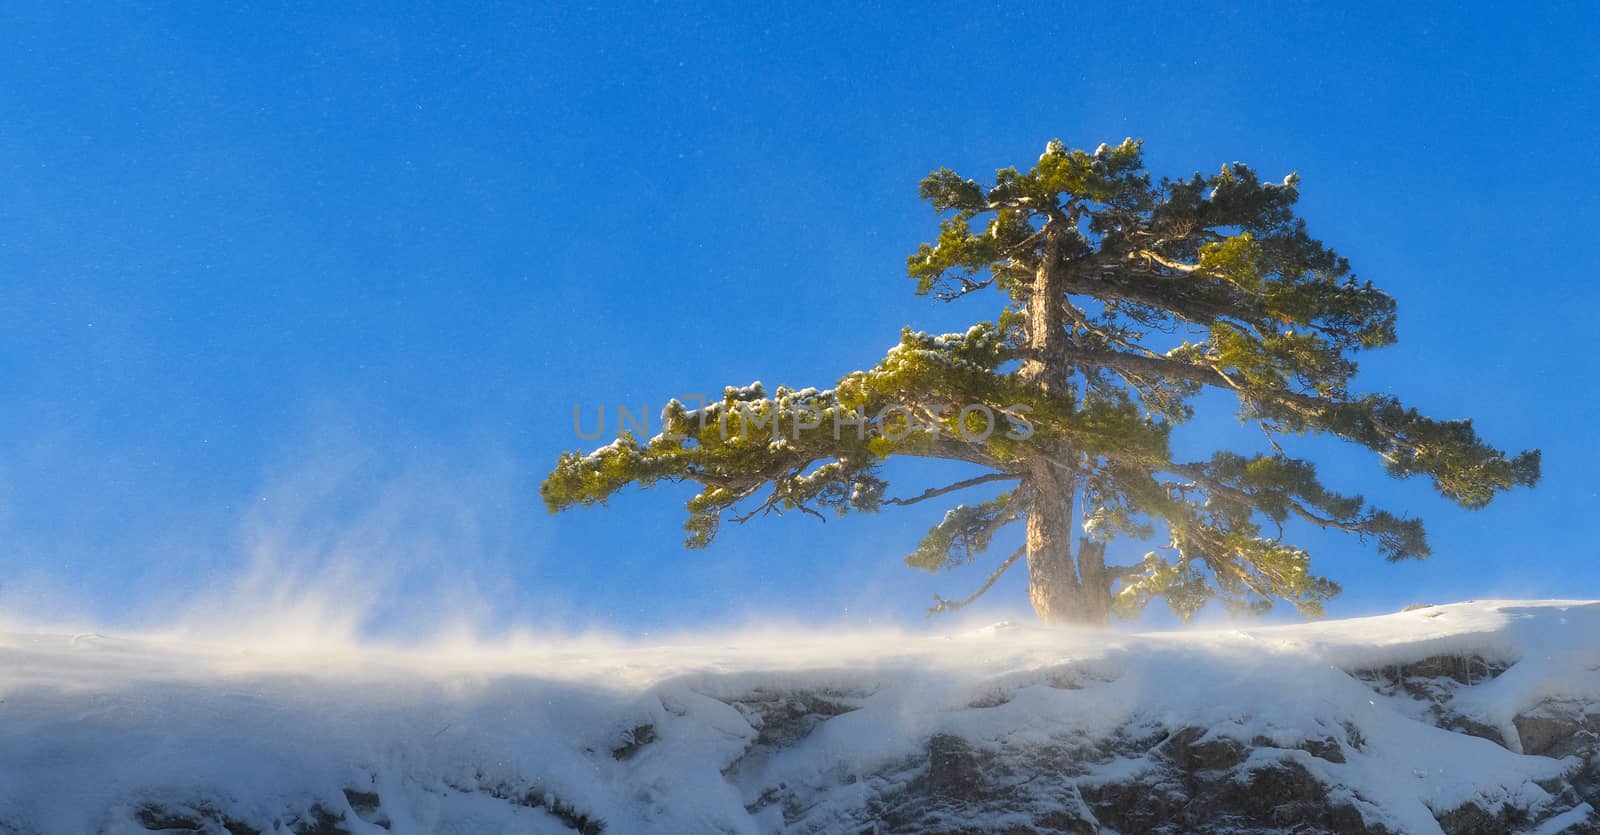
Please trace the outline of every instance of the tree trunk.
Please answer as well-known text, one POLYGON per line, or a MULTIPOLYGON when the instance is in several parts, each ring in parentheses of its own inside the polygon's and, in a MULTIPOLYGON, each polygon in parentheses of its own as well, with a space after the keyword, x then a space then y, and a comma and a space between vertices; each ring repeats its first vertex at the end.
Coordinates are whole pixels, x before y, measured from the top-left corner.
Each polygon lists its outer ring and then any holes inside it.
POLYGON ((1052 464, 1039 462, 1027 486, 1033 495, 1027 521, 1027 562, 1029 574, 1029 596, 1036 613, 1041 620, 1052 623, 1072 622, 1077 618, 1082 590, 1071 551, 1073 496, 1070 475, 1057 472, 1052 464))
MULTIPOLYGON (((1027 519, 1027 557, 1030 601, 1041 620, 1051 623, 1106 624, 1109 616, 1109 584, 1101 584, 1103 544, 1086 543, 1078 560, 1094 573, 1081 577, 1072 553, 1075 477, 1070 468, 1070 450, 1040 443, 1024 486, 1033 495, 1027 519)), ((1020 375, 1052 396, 1065 393, 1069 373, 1064 310, 1065 264, 1059 257, 1059 236, 1065 233, 1064 229, 1047 224, 1044 253, 1034 279, 1027 308, 1028 346, 1032 355, 1022 364, 1020 375)))
POLYGON ((1104 565, 1105 543, 1080 538, 1076 563, 1070 546, 1074 532, 1071 475, 1057 472, 1036 472, 1027 485, 1034 495, 1027 520, 1027 558, 1030 600, 1038 617, 1045 622, 1103 626, 1109 623, 1112 577, 1104 565))
POLYGON ((1077 562, 1082 588, 1081 613, 1076 622, 1104 625, 1109 623, 1112 598, 1111 589, 1114 579, 1112 572, 1107 570, 1104 560, 1106 543, 1080 537, 1077 562))

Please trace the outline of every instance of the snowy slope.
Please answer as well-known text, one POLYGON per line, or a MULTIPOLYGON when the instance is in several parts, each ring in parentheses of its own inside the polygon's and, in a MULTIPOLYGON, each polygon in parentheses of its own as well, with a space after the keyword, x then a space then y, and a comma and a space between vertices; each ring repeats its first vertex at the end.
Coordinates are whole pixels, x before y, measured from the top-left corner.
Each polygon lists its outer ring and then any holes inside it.
POLYGON ((15 632, 0 634, 0 833, 35 835, 164 831, 357 833, 1031 831, 1600 832, 1593 732, 1600 731, 1600 602, 1498 601, 1432 607, 1376 618, 1224 631, 1139 634, 1002 625, 947 636, 774 634, 658 646, 589 642, 391 648, 342 646, 312 650, 188 640, 15 632))

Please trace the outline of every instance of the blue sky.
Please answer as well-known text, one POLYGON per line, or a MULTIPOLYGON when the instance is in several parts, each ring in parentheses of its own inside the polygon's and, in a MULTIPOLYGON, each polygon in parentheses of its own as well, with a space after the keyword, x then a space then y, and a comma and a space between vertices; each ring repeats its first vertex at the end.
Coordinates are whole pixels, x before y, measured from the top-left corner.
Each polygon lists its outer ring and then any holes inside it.
MULTIPOLYGON (((642 404, 752 381, 822 386, 880 357, 903 325, 946 331, 995 314, 988 302, 947 306, 913 296, 903 258, 935 228, 915 183, 938 165, 976 176, 1032 160, 1052 136, 1078 147, 1142 136, 1152 171, 1179 176, 1241 159, 1272 179, 1299 170, 1310 227, 1401 302, 1400 344, 1365 358, 1362 385, 1401 395, 1433 416, 1467 416, 1504 448, 1544 448, 1545 482, 1474 513, 1448 505, 1420 482, 1392 482, 1360 451, 1308 443, 1332 483, 1429 520, 1435 558, 1393 567, 1353 539, 1303 534, 1322 571, 1346 585, 1334 615, 1493 595, 1600 597, 1590 517, 1597 505, 1593 403, 1600 205, 1600 61, 1590 44, 1600 13, 1577 3, 1507 14, 1506 7, 1292 6, 1268 16, 1241 7, 933 4, 921 7, 620 4, 598 6, 342 4, 15 4, 0 19, 0 384, 0 609, 131 622, 169 615, 265 558, 370 603, 375 623, 410 624, 464 608, 483 620, 594 625, 635 633, 762 617, 814 623, 916 623, 931 594, 965 595, 983 571, 927 576, 902 567, 900 557, 942 510, 928 505, 821 525, 801 517, 731 529, 704 553, 680 548, 683 489, 625 494, 606 509, 547 516, 536 487, 560 451, 584 445, 571 432, 573 404, 642 404), (319 574, 332 561, 360 570, 319 574)), ((1238 435, 1226 408, 1182 431, 1197 450, 1238 435)), ((1025 616, 1019 575, 991 591, 984 614, 1025 616)))

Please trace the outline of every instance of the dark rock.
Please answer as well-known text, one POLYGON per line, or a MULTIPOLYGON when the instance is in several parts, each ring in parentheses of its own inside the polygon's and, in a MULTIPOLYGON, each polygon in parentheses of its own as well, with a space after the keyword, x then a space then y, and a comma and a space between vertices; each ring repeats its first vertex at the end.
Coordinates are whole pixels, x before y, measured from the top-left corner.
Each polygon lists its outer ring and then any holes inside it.
POLYGON ((855 705, 847 703, 848 695, 822 692, 800 692, 778 693, 758 690, 743 698, 734 701, 733 705, 749 718, 758 731, 756 746, 771 748, 788 746, 809 735, 821 721, 858 709, 855 705))
MULTIPOLYGON (((825 691, 811 692, 778 692, 759 689, 729 703, 758 731, 756 738, 740 757, 723 769, 724 776, 736 782, 748 771, 760 769, 762 763, 779 750, 794 745, 808 736, 826 720, 858 709, 847 701, 864 694, 850 694, 825 691)), ((796 800, 794 793, 781 786, 766 788, 755 802, 747 807, 753 812, 778 803, 784 804, 786 819, 793 820, 805 814, 806 810, 795 806, 796 800)))
POLYGON ((1523 753, 1557 758, 1576 755, 1592 757, 1600 745, 1600 715, 1588 713, 1583 705, 1574 703, 1546 702, 1515 718, 1513 722, 1521 742, 1523 753))
POLYGON ((1086 816, 1081 811, 1075 814, 1064 811, 1053 811, 1040 816, 1033 821, 1037 831, 1053 833, 1071 833, 1071 835, 1095 835, 1101 830, 1093 816, 1086 816))
POLYGON ((1349 721, 1344 721, 1340 723, 1345 733, 1345 738, 1350 747, 1357 751, 1361 751, 1365 748, 1366 741, 1359 728, 1349 721))
POLYGON ((224 830, 230 835, 262 835, 261 830, 244 823, 225 816, 221 820, 221 824, 224 830))
MULTIPOLYGON (((1054 744, 1007 751, 982 748, 951 734, 937 734, 929 739, 925 758, 912 779, 897 784, 904 786, 871 800, 864 812, 868 831, 920 833, 1029 833, 1052 832, 1092 835, 1101 828, 1072 775, 1082 767, 1070 761, 1076 746, 1054 744), (1040 810, 1029 818, 1023 810, 1040 810)), ((841 827, 831 826, 824 830, 805 823, 786 809, 786 823, 798 831, 839 831, 841 827)))
POLYGON ((382 809, 381 799, 378 793, 346 788, 343 792, 348 804, 359 819, 388 830, 392 824, 388 816, 382 809))
POLYGON ((197 831, 204 829, 205 823, 201 816, 192 814, 191 810, 176 810, 169 807, 147 805, 139 808, 135 815, 137 820, 146 830, 155 831, 177 830, 182 831, 197 831))
MULTIPOLYGON (((1297 756, 1279 748, 1268 738, 1258 737, 1247 743, 1196 726, 1175 730, 1144 758, 1150 768, 1125 782, 1083 785, 1083 794, 1096 818, 1110 830, 1158 835, 1187 835, 1191 833, 1349 833, 1363 835, 1381 835, 1389 830, 1367 822, 1359 808, 1348 802, 1331 803, 1328 789, 1297 756), (1278 752, 1278 759, 1260 756, 1260 752, 1278 752)), ((1346 728, 1344 740, 1337 735, 1313 738, 1300 745, 1309 754, 1331 762, 1343 762, 1347 745, 1352 750, 1365 742, 1353 728, 1346 728)))
POLYGON ((1348 671, 1350 675, 1367 683, 1386 695, 1401 691, 1418 698, 1439 698, 1448 693, 1447 683, 1470 686, 1494 679, 1508 669, 1509 665, 1477 655, 1440 655, 1425 658, 1414 662, 1348 671))
POLYGON ((1502 835, 1513 830, 1516 825, 1526 821, 1526 814, 1508 804, 1503 806, 1499 812, 1491 812, 1476 803, 1469 802, 1460 807, 1435 816, 1445 835, 1502 835))
POLYGON ((1010 692, 1000 689, 994 689, 974 698, 967 706, 974 709, 983 709, 1001 706, 1010 702, 1012 697, 1010 692))
POLYGON ((1327 807, 1327 789, 1303 766, 1291 760, 1283 760, 1251 769, 1245 781, 1234 781, 1223 795, 1230 801, 1229 805, 1250 820, 1265 823, 1295 822, 1310 819, 1315 820, 1327 807))
MULTIPOLYGON (((575 805, 539 788, 503 782, 489 782, 483 773, 479 771, 476 775, 477 786, 484 794, 519 806, 543 810, 580 835, 598 835, 606 829, 604 821, 581 810, 575 805)), ((471 793, 474 786, 453 786, 459 791, 471 793)))
POLYGON ((1118 729, 1109 740, 1105 741, 1102 745, 1108 757, 1138 757, 1157 752, 1155 750, 1173 735, 1165 726, 1157 723, 1143 723, 1141 724, 1130 724, 1118 729))
POLYGON ((1243 762, 1249 755, 1248 747, 1238 740, 1216 735, 1206 738, 1210 732, 1203 728, 1187 727, 1174 733, 1158 749, 1163 755, 1187 772, 1213 771, 1233 768, 1243 762))
POLYGON ((1600 811, 1600 759, 1590 757, 1578 771, 1570 776, 1570 789, 1573 794, 1596 809, 1600 811))
POLYGON ((1460 714, 1452 708, 1451 702, 1457 688, 1479 684, 1496 678, 1509 668, 1507 664, 1478 655, 1438 655, 1408 663, 1349 671, 1352 676, 1363 681, 1380 693, 1391 696, 1404 695, 1430 703, 1427 708, 1433 724, 1442 729, 1487 740, 1501 746, 1508 746, 1502 730, 1460 714))
POLYGON ((1093 663, 1075 663, 1045 670, 1044 684, 1054 689, 1081 690, 1115 681, 1118 676, 1114 671, 1093 663))
POLYGON ((319 804, 313 806, 310 811, 310 819, 292 823, 289 829, 296 835, 352 835, 351 831, 344 825, 344 814, 335 815, 324 807, 319 804))
POLYGON ((968 802, 979 799, 984 792, 983 777, 971 747, 961 738, 946 734, 939 734, 931 738, 928 746, 929 764, 926 785, 929 793, 941 799, 968 802))
POLYGON ((1387 835, 1388 831, 1385 827, 1368 824, 1357 806, 1347 803, 1341 803, 1330 807, 1328 811, 1328 822, 1331 832, 1343 835, 1387 835))
MULTIPOLYGON (((1325 737, 1316 737, 1304 739, 1297 745, 1292 746, 1292 750, 1301 750, 1327 762, 1345 763, 1344 745, 1339 738, 1330 735, 1325 737)), ((1281 749, 1276 741, 1267 737, 1258 735, 1251 740, 1250 746, 1254 748, 1281 749)), ((1359 738, 1359 732, 1354 735, 1359 738)))
POLYGON ((1082 794, 1096 818, 1103 824, 1121 832, 1153 833, 1179 819, 1189 806, 1190 798, 1181 785, 1164 779, 1157 775, 1152 775, 1152 779, 1141 779, 1135 782, 1086 785, 1081 787, 1082 794))
POLYGON ((225 832, 229 835, 261 835, 261 830, 242 821, 233 818, 204 803, 192 805, 180 804, 144 804, 135 813, 135 818, 145 830, 162 832, 207 833, 225 832))
MULTIPOLYGON (((1175 835, 1194 833, 1263 833, 1268 832, 1381 834, 1388 830, 1366 822, 1360 810, 1348 802, 1330 803, 1328 789, 1306 766, 1262 736, 1247 743, 1199 727, 1185 727, 1168 735, 1145 759, 1150 768, 1125 782, 1083 785, 1083 795, 1096 818, 1106 827, 1115 831, 1175 835), (1253 751, 1281 751, 1279 760, 1251 760, 1253 751)), ((1330 761, 1342 761, 1348 741, 1333 736, 1311 739, 1302 746, 1311 754, 1330 761)))
POLYGON ((1444 729, 1470 736, 1478 737, 1502 746, 1506 745, 1504 735, 1500 729, 1441 708, 1436 707, 1433 712, 1435 724, 1444 729))
POLYGON ((1346 759, 1342 745, 1338 739, 1330 737, 1308 739, 1298 746, 1299 750, 1303 750, 1315 757, 1334 763, 1345 763, 1346 759))
POLYGON ((654 725, 646 723, 635 727, 626 732, 623 744, 613 749, 611 754, 615 760, 626 760, 631 758, 643 747, 655 741, 657 737, 654 725))
POLYGON ((542 809, 559 820, 570 829, 582 835, 598 835, 604 831, 605 825, 603 821, 579 810, 573 805, 547 794, 534 790, 526 793, 519 799, 513 799, 517 804, 531 808, 542 809))

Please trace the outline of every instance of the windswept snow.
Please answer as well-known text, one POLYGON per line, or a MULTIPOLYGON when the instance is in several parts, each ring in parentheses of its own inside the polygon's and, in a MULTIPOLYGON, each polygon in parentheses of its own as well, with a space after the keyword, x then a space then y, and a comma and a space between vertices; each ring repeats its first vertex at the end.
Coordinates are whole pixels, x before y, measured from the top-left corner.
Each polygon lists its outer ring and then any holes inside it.
POLYGON ((1455 809, 1520 821, 1518 832, 1596 831, 1588 803, 1559 789, 1581 763, 1546 737, 1543 757, 1522 753, 1518 719, 1563 705, 1600 706, 1600 602, 1490 601, 1431 607, 1387 616, 1301 625, 1145 634, 1081 631, 1003 624, 946 636, 820 633, 725 636, 659 646, 585 641, 479 646, 276 648, 185 639, 10 632, 0 638, 0 834, 141 833, 173 823, 234 830, 423 833, 860 831, 895 813, 894 798, 912 790, 947 798, 938 821, 949 829, 1071 819, 1066 831, 1114 831, 1102 817, 1117 785, 1153 783, 1180 739, 1201 767, 1240 775, 1278 762, 1311 776, 1359 822, 1401 833, 1438 833, 1455 809), (1004 813, 972 792, 938 795, 943 740, 955 740, 966 769, 1004 783, 1004 813), (1241 762, 1206 760, 1218 740, 1242 744, 1241 762))

